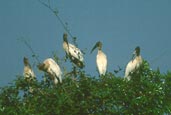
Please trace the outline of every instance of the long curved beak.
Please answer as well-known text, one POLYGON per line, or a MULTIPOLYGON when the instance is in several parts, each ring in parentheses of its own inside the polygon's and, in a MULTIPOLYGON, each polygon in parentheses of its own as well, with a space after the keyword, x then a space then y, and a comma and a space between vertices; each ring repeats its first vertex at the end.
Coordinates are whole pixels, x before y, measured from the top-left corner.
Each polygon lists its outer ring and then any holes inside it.
POLYGON ((95 44, 95 45, 92 49, 90 53, 91 53, 97 48, 97 44, 95 44))

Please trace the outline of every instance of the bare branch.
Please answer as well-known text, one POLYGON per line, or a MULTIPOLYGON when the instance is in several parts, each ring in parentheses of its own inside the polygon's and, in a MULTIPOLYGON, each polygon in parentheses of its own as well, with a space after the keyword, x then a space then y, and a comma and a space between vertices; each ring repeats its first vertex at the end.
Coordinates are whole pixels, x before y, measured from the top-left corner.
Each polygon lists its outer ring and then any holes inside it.
POLYGON ((62 19, 58 14, 58 11, 53 9, 50 5, 50 0, 48 0, 48 4, 47 4, 44 2, 40 0, 37 1, 39 2, 44 6, 50 10, 52 13, 53 11, 53 13, 59 21, 63 27, 66 32, 72 37, 70 38, 74 38, 69 30, 62 19))
POLYGON ((28 47, 32 54, 32 58, 33 57, 38 61, 36 62, 40 63, 40 59, 39 61, 38 57, 34 51, 31 46, 26 40, 24 37, 22 37, 17 40, 20 40, 22 42, 28 47))

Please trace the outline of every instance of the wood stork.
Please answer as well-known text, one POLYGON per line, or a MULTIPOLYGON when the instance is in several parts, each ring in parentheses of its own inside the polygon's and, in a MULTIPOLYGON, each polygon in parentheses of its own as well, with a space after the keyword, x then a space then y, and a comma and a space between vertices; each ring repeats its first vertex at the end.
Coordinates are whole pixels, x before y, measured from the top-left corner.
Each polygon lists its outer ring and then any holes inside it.
POLYGON ((63 48, 65 51, 67 56, 70 58, 71 62, 72 62, 80 68, 83 68, 84 66, 84 61, 83 54, 80 49, 79 49, 75 46, 69 43, 68 44, 67 35, 65 32, 63 35, 63 48))
POLYGON ((105 75, 107 68, 107 57, 103 51, 102 53, 102 44, 99 40, 92 49, 91 52, 91 53, 97 48, 98 48, 98 52, 96 58, 96 62, 97 66, 100 76, 103 75, 105 75))
POLYGON ((134 53, 133 51, 133 56, 131 61, 127 64, 125 72, 125 79, 127 79, 129 81, 131 78, 130 74, 133 72, 134 72, 139 68, 142 63, 142 61, 143 61, 141 56, 140 53, 140 48, 138 45, 135 49, 134 53))
POLYGON ((25 79, 30 80, 35 78, 36 77, 33 71, 29 62, 28 58, 24 57, 23 61, 24 63, 24 68, 23 75, 25 79))
POLYGON ((49 59, 44 60, 44 62, 38 65, 39 70, 41 70, 49 74, 50 77, 53 81, 55 85, 58 84, 58 80, 61 84, 62 82, 62 72, 59 66, 52 58, 47 58, 49 59))

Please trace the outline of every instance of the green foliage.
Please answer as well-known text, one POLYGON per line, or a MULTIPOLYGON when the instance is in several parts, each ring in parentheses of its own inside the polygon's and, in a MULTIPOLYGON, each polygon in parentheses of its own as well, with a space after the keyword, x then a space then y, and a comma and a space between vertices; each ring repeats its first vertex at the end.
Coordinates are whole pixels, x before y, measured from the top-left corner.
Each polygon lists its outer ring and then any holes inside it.
MULTIPOLYGON (((108 73, 102 77, 93 77, 88 75, 83 71, 77 72, 76 76, 71 74, 67 76, 63 79, 63 83, 56 86, 48 79, 40 81, 34 80, 31 82, 27 82, 27 80, 23 79, 23 76, 18 76, 16 80, 9 86, 1 88, 0 93, 0 114, 3 115, 115 115, 137 115, 146 114, 154 115, 159 114, 163 115, 164 114, 171 113, 171 73, 169 72, 166 74, 161 74, 159 70, 155 71, 150 69, 148 64, 145 60, 140 69, 136 72, 132 74, 132 78, 129 82, 120 77, 116 77, 113 73, 108 73), (32 91, 29 89, 32 88, 32 91)), ((45 78, 49 78, 46 75, 45 78)))

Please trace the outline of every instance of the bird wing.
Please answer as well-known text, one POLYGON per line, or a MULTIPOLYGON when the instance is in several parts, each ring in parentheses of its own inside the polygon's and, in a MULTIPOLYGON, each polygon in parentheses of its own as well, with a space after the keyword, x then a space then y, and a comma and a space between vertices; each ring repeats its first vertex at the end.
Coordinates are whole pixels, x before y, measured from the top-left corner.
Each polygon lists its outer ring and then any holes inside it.
POLYGON ((27 66, 23 68, 25 69, 24 70, 23 74, 25 78, 31 78, 29 77, 34 78, 35 76, 35 75, 32 69, 28 66, 27 66))
POLYGON ((131 60, 127 65, 125 71, 125 79, 126 77, 129 81, 130 79, 130 74, 129 76, 130 73, 135 71, 137 65, 137 61, 134 59, 135 60, 131 60))
POLYGON ((102 52, 98 53, 96 62, 97 64, 97 65, 100 75, 105 75, 107 67, 107 56, 101 51, 102 52))
POLYGON ((125 71, 125 76, 128 76, 129 74, 133 69, 132 63, 133 64, 131 60, 127 65, 125 71))
POLYGON ((143 61, 142 57, 140 56, 136 57, 136 61, 135 59, 136 63, 136 68, 135 66, 136 69, 139 68, 143 61))
POLYGON ((61 83, 62 81, 62 77, 61 79, 62 72, 59 66, 54 60, 50 58, 49 60, 50 68, 49 66, 49 71, 54 77, 58 77, 61 83))
POLYGON ((140 66, 142 63, 142 59, 140 55, 139 57, 137 57, 133 60, 130 61, 127 65, 125 71, 125 79, 126 77, 129 81, 131 77, 129 74, 132 72, 135 72, 140 66))
POLYGON ((69 44, 69 52, 72 57, 77 59, 82 62, 83 62, 84 58, 83 59, 83 54, 80 49, 79 49, 75 46, 71 44, 69 44))
POLYGON ((130 76, 129 75, 132 70, 133 70, 132 67, 132 61, 130 61, 127 65, 125 71, 125 77, 123 78, 125 78, 129 81, 130 80, 130 76))

